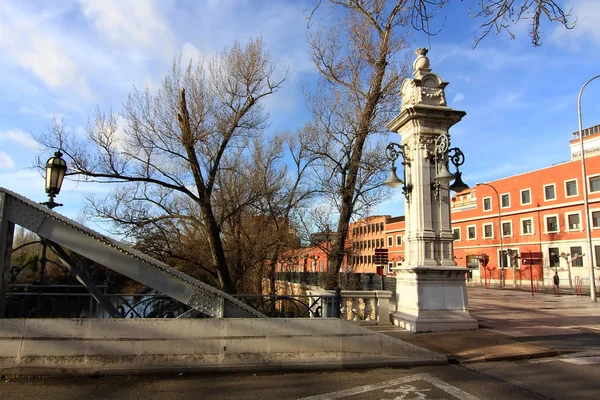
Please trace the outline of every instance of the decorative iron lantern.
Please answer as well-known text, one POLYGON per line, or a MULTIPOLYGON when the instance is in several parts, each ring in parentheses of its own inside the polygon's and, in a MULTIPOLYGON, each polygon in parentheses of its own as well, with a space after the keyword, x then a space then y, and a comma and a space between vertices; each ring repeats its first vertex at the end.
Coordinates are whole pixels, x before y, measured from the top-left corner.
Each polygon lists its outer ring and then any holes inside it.
POLYGON ((54 203, 54 197, 59 194, 67 169, 67 165, 65 161, 62 157, 64 155, 59 151, 55 152, 54 157, 49 158, 46 164, 46 171, 45 190, 49 197, 49 201, 44 204, 51 209, 62 204, 54 203))

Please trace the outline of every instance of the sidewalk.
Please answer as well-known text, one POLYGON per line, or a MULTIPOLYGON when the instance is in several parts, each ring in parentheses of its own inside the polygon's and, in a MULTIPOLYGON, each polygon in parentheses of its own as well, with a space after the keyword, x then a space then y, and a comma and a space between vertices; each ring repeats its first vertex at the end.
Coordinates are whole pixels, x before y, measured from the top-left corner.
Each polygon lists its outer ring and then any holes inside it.
POLYGON ((589 297, 566 295, 557 296, 545 293, 537 293, 532 297, 530 292, 510 290, 486 289, 468 286, 469 307, 471 315, 479 321, 480 329, 469 331, 426 333, 412 333, 390 325, 369 327, 372 329, 421 347, 444 354, 453 362, 465 363, 470 362, 493 361, 548 357, 571 353, 588 352, 600 354, 600 303, 593 303, 589 297))

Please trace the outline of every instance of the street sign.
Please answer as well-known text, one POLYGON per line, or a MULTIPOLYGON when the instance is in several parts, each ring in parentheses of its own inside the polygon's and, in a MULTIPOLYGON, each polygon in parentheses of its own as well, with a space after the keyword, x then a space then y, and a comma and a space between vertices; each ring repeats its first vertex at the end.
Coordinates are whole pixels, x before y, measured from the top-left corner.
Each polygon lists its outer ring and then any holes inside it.
POLYGON ((543 263, 543 253, 541 252, 522 252, 521 255, 521 260, 523 265, 542 265, 543 263))
POLYGON ((387 265, 388 261, 388 249, 386 249, 378 248, 374 250, 375 252, 374 257, 373 255, 374 264, 382 266, 387 265))

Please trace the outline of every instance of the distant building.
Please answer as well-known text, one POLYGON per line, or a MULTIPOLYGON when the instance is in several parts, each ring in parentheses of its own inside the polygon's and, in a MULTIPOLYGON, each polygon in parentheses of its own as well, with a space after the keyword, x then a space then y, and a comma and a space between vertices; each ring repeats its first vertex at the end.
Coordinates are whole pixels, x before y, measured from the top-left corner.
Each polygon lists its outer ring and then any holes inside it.
MULTIPOLYGON (((518 285, 529 285, 530 279, 537 284, 551 285, 555 272, 559 274, 561 286, 575 285, 579 278, 585 287, 589 284, 585 250, 586 243, 581 164, 578 131, 571 136, 571 160, 559 164, 485 183, 456 194, 451 200, 451 213, 454 236, 454 252, 457 265, 466 267, 469 279, 477 282, 504 283, 510 287, 516 281, 518 285)), ((342 271, 393 275, 392 268, 401 266, 404 259, 404 217, 373 216, 351 223, 349 230, 346 257, 342 271), (376 253, 388 255, 385 263, 375 262, 376 253)), ((583 130, 591 228, 595 267, 600 268, 600 124, 583 130)), ((324 259, 326 268, 326 253, 303 248, 305 254, 324 259)))

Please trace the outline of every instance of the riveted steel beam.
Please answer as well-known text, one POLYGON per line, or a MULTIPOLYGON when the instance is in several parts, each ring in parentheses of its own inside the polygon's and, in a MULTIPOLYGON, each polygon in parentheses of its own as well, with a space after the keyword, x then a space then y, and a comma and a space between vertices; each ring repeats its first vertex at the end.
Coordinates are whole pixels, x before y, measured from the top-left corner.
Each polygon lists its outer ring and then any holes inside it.
MULTIPOLYGON (((83 256, 166 295, 212 317, 265 317, 262 314, 226 293, 187 275, 120 242, 92 230, 7 189, 0 188, 0 194, 9 201, 3 201, 4 210, 2 221, 7 220, 6 224, 17 224, 33 232, 46 239, 83 256)), ((12 234, 10 247, 12 248, 12 234)))
POLYGON ((13 244, 14 224, 8 217, 11 201, 10 196, 4 193, 0 192, 0 318, 3 318, 5 311, 8 284, 10 267, 10 263, 13 244))

